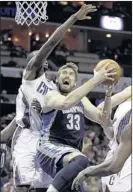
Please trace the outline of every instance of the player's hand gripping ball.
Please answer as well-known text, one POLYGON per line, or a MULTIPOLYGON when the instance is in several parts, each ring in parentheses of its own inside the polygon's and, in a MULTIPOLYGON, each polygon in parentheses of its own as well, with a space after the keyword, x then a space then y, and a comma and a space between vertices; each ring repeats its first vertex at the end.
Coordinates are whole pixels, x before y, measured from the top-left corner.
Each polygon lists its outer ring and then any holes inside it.
POLYGON ((94 70, 96 71, 94 72, 97 72, 103 68, 104 66, 106 69, 111 68, 115 68, 110 72, 115 72, 117 73, 113 76, 112 76, 114 79, 114 81, 107 80, 102 83, 105 85, 109 85, 116 84, 120 78, 121 74, 121 69, 119 65, 116 61, 109 59, 105 59, 101 61, 96 65, 96 66, 94 70))

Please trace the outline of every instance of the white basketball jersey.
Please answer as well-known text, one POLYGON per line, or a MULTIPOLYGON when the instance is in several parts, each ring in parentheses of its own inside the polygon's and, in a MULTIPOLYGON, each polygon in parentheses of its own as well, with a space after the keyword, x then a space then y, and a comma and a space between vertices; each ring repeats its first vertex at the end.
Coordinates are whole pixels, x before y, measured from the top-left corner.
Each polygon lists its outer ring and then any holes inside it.
POLYGON ((43 107, 44 101, 44 95, 50 90, 56 89, 56 85, 51 81, 47 79, 45 73, 43 75, 36 79, 31 81, 25 80, 23 79, 21 87, 20 87, 25 95, 26 98, 29 104, 31 104, 33 99, 34 98, 35 98, 40 102, 41 106, 42 107, 43 107))
POLYGON ((36 160, 37 144, 40 137, 40 130, 42 125, 41 122, 39 115, 35 110, 30 107, 31 104, 33 99, 36 98, 40 103, 42 108, 43 104, 44 96, 47 92, 56 88, 55 84, 47 79, 44 72, 44 74, 43 75, 36 79, 31 81, 25 80, 23 78, 16 101, 16 121, 18 125, 18 127, 15 132, 12 141, 12 148, 13 152, 12 154, 13 158, 14 174, 14 179, 16 175, 16 167, 19 173, 20 180, 18 184, 33 184, 34 187, 41 187, 41 185, 44 187, 48 186, 52 181, 52 178, 43 172, 41 168, 36 164, 36 160), (22 128, 26 127, 24 128, 31 128, 29 129, 20 129, 22 128))
MULTIPOLYGON (((114 154, 117 147, 118 147, 118 143, 116 138, 118 131, 118 127, 121 121, 125 115, 131 108, 131 101, 125 101, 124 103, 120 104, 115 113, 114 117, 115 121, 113 125, 114 133, 114 137, 109 143, 109 147, 110 149, 108 153, 107 154, 105 161, 113 157, 114 154)), ((106 191, 106 185, 107 185, 110 191, 113 192, 116 188, 117 184, 119 186, 118 184, 119 180, 127 175, 131 174, 131 156, 130 156, 124 165, 120 173, 111 175, 106 177, 102 177, 102 178, 103 192, 106 191)), ((118 188, 118 191, 122 189, 120 188, 118 188)))
POLYGON ((19 93, 16 100, 16 120, 17 124, 21 127, 24 127, 25 125, 24 121, 22 120, 26 117, 28 120, 28 113, 30 110, 30 106, 34 98, 36 98, 40 103, 42 108, 43 106, 44 108, 44 96, 47 92, 51 90, 56 89, 56 85, 51 81, 49 81, 46 77, 45 72, 43 75, 38 78, 34 80, 28 81, 30 80, 22 80, 22 85, 20 86, 19 93))
MULTIPOLYGON (((119 106, 116 112, 115 117, 117 118, 115 123, 114 124, 114 138, 117 145, 118 145, 117 139, 118 129, 120 122, 126 114, 127 112, 131 110, 131 101, 126 101, 120 105, 119 106)), ((119 174, 119 177, 122 178, 130 174, 131 174, 131 156, 130 156, 125 163, 122 169, 119 174)))
POLYGON ((118 144, 117 140, 116 136, 117 138, 118 128, 120 123, 123 118, 130 109, 131 111, 131 101, 127 101, 123 102, 122 104, 120 104, 115 113, 114 118, 115 119, 116 119, 113 126, 114 128, 114 138, 116 142, 117 146, 118 144))

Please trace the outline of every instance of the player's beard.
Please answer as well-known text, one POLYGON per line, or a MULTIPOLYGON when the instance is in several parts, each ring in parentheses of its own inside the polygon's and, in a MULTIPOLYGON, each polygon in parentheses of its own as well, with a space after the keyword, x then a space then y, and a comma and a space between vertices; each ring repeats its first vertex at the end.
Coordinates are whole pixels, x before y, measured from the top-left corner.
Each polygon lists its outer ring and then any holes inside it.
POLYGON ((71 85, 69 89, 65 89, 64 87, 59 84, 58 83, 58 88, 61 93, 65 95, 66 95, 72 91, 71 85))

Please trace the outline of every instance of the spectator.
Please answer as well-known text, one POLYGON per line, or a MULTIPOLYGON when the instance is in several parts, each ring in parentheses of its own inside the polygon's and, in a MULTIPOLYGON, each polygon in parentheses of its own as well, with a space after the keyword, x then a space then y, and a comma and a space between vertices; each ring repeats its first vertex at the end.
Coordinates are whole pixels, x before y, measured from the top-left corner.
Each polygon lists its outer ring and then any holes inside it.
POLYGON ((3 102, 9 102, 9 100, 7 96, 7 91, 6 90, 2 90, 1 96, 0 97, 0 101, 3 102))

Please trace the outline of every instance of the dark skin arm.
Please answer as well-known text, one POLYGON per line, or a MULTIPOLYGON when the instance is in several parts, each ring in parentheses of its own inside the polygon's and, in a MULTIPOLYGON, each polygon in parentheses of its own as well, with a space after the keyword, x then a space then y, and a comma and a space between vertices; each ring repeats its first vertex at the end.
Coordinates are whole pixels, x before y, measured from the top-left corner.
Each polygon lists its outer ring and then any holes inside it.
POLYGON ((29 62, 26 68, 25 73, 23 77, 26 80, 34 80, 36 76, 36 72, 40 69, 43 63, 43 61, 47 59, 50 54, 55 47, 63 38, 68 29, 78 20, 88 19, 91 18, 86 16, 88 13, 96 11, 95 6, 89 5, 84 4, 79 11, 74 14, 64 23, 58 28, 56 30, 51 36, 48 40, 40 49, 35 55, 29 62))
POLYGON ((14 132, 16 129, 16 119, 14 118, 10 123, 10 124, 6 126, 8 127, 6 127, 1 131, 0 135, 0 139, 1 143, 5 143, 9 141, 8 140, 12 137, 14 132))

